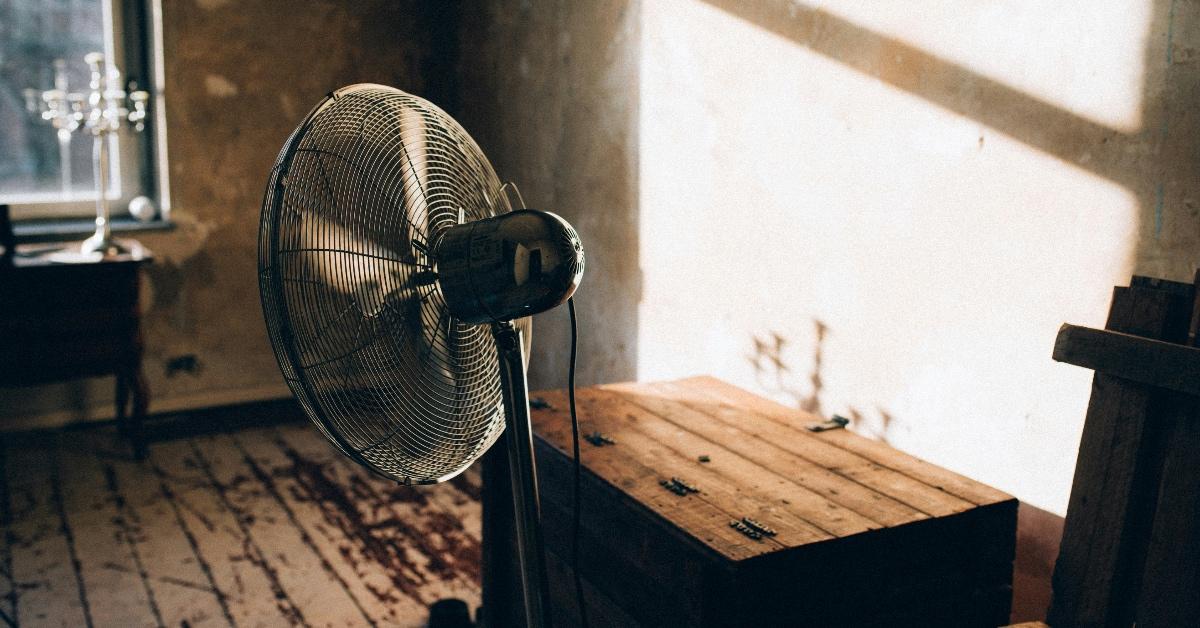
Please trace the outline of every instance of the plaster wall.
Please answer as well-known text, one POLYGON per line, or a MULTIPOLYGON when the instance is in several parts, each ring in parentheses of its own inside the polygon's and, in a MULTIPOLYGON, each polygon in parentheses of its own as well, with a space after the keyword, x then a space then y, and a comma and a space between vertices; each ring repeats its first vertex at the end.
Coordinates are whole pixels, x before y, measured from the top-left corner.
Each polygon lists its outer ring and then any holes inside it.
MULTIPOLYGON (((639 241, 637 148, 639 4, 636 0, 569 2, 497 0, 463 13, 460 40, 461 109, 459 119, 492 161, 501 180, 515 181, 529 207, 557 212, 578 229, 587 256, 585 274, 577 299, 581 329, 578 385, 635 379, 639 328, 637 322, 640 294, 639 241)), ((535 317, 529 378, 532 388, 565 387, 569 352, 569 331, 565 307, 535 317)))
MULTIPOLYGON (((370 0, 348 3, 334 1, 278 2, 267 0, 191 0, 163 2, 165 71, 173 231, 138 236, 157 256, 145 277, 143 298, 146 351, 145 367, 152 393, 151 412, 288 395, 267 342, 258 296, 256 258, 258 216, 267 174, 285 138, 314 104, 332 89, 355 82, 386 83, 453 107, 456 90, 452 64, 456 19, 453 4, 370 0)), ((3 390, 0 417, 7 429, 112 416, 112 383, 106 379, 36 388, 3 390)))
POLYGON ((1062 321, 1102 326, 1113 286, 1127 283, 1131 272, 1188 281, 1200 260, 1196 115, 1200 13, 1193 2, 1041 2, 1018 0, 949 5, 934 0, 903 3, 661 0, 642 5, 639 123, 639 262, 646 275, 638 315, 637 377, 650 380, 708 372, 806 409, 851 416, 855 429, 1061 514, 1066 507, 1092 372, 1050 361, 1054 337, 1062 321))

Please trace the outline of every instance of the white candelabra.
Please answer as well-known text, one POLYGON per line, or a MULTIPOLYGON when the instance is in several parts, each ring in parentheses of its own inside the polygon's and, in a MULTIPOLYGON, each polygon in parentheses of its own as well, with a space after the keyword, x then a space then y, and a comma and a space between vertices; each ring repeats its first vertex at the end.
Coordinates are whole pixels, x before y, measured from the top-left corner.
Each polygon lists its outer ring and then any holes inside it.
POLYGON ((56 61, 55 88, 38 94, 35 90, 26 90, 27 106, 59 131, 60 156, 67 164, 64 171, 64 181, 69 181, 69 158, 63 145, 69 144, 71 132, 81 131, 93 137, 93 154, 94 176, 97 193, 95 231, 81 246, 81 253, 117 254, 125 250, 112 237, 108 199, 109 149, 110 138, 126 122, 139 132, 144 129, 149 93, 139 90, 128 92, 122 89, 118 70, 106 64, 103 53, 93 52, 83 57, 91 71, 89 91, 85 93, 69 92, 64 64, 56 61))

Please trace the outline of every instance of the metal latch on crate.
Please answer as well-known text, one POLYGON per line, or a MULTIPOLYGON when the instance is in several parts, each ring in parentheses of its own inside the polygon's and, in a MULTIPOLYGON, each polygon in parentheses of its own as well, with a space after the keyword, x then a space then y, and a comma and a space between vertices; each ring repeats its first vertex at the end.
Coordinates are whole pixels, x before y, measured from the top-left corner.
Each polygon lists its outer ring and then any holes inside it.
POLYGON ((615 444, 615 440, 598 431, 595 431, 583 437, 584 439, 594 446, 599 447, 615 444))
POLYGON ((848 418, 834 414, 830 420, 810 424, 805 428, 811 432, 820 432, 837 429, 845 428, 850 422, 848 418))

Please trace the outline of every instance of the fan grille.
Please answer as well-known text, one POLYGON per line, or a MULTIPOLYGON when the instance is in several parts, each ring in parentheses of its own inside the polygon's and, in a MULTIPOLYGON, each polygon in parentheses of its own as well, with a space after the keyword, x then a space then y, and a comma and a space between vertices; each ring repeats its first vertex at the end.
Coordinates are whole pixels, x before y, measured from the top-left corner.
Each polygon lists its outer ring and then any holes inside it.
POLYGON ((442 481, 464 470, 496 440, 505 425, 496 348, 488 326, 463 324, 451 316, 434 277, 430 255, 442 231, 458 223, 486 218, 509 209, 493 169, 469 135, 441 109, 423 99, 380 85, 356 85, 335 92, 319 105, 287 140, 272 171, 260 218, 259 281, 269 337, 285 379, 311 420, 345 453, 379 474, 408 484, 442 481))

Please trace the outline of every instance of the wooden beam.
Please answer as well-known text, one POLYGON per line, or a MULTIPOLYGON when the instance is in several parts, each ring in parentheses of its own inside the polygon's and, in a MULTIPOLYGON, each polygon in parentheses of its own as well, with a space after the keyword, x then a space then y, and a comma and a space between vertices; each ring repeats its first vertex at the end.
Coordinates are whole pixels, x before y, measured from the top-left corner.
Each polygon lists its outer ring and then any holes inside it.
MULTIPOLYGON (((1051 626, 1128 626, 1134 623, 1135 608, 1161 468, 1158 446, 1165 426, 1153 392, 1163 390, 1097 370, 1082 433, 1060 551, 1053 577, 1053 597, 1047 620, 1051 626)), ((1130 287, 1116 287, 1106 326, 1106 330, 1180 343, 1186 337, 1192 301, 1172 284, 1155 283, 1135 277, 1130 287)))
POLYGON ((1094 329, 1064 323, 1058 334, 1053 353, 1053 360, 1083 367, 1124 379, 1193 395, 1200 396, 1200 348, 1152 339, 1115 331, 1094 329))

